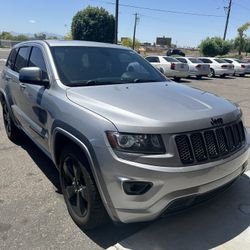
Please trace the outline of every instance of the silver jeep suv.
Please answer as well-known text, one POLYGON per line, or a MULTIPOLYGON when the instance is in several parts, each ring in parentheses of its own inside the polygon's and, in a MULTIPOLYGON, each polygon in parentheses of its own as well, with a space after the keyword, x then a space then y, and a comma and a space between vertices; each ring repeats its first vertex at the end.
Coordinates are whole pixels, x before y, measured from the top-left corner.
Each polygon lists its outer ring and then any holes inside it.
POLYGON ((31 41, 18 44, 12 49, 1 76, 0 93, 5 129, 10 140, 17 140, 21 130, 31 138, 43 152, 49 156, 59 170, 62 191, 69 212, 75 222, 85 230, 98 226, 109 216, 113 221, 126 223, 153 220, 164 213, 197 201, 219 188, 227 186, 246 170, 250 143, 249 136, 242 122, 242 113, 237 105, 210 93, 171 82, 134 51, 117 45, 76 41, 31 41))

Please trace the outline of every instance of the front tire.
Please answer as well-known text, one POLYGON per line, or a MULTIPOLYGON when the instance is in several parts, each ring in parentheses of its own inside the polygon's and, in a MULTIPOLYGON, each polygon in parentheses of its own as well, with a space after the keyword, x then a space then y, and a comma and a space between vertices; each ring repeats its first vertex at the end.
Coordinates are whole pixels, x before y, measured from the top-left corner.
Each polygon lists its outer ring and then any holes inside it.
POLYGON ((195 77, 199 80, 203 79, 202 78, 202 75, 198 75, 195 77))
POLYGON ((106 211, 104 207, 100 196, 89 168, 88 164, 83 156, 83 152, 79 148, 72 144, 65 147, 62 152, 60 158, 60 180, 62 191, 67 207, 68 211, 72 218, 79 227, 85 230, 92 229, 99 226, 107 221, 108 216, 106 211))
POLYGON ((244 77, 246 75, 244 74, 239 74, 240 77, 244 77))
POLYGON ((20 137, 20 135, 21 131, 18 128, 14 123, 13 121, 6 102, 3 99, 2 104, 2 109, 4 125, 7 136, 13 143, 17 142, 20 137))
POLYGON ((174 81, 179 82, 181 79, 181 77, 174 77, 174 81))

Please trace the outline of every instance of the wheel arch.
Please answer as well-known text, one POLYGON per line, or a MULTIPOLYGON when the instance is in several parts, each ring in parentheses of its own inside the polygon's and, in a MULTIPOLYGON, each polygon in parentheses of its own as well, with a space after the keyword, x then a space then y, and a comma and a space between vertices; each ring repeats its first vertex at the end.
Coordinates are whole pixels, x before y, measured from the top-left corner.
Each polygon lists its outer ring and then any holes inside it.
POLYGON ((63 143, 67 142, 74 143, 83 152, 85 157, 88 162, 89 166, 89 170, 90 170, 95 182, 100 195, 107 212, 113 221, 118 221, 117 216, 107 189, 101 173, 100 166, 97 160, 94 150, 92 146, 86 137, 81 133, 70 126, 60 121, 55 122, 53 127, 50 145, 51 151, 52 160, 53 160, 57 168, 59 169, 59 165, 60 153, 63 148, 63 143), (57 142, 61 146, 58 150, 57 146, 57 142))

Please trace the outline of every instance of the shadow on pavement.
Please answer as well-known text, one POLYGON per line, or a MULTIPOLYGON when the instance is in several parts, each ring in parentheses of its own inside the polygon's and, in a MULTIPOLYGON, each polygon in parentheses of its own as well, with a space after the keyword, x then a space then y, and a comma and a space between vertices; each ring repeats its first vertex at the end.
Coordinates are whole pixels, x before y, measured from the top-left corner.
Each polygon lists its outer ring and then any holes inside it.
POLYGON ((57 189, 56 192, 61 193, 60 188, 59 174, 58 171, 52 161, 25 135, 23 134, 20 139, 20 143, 17 144, 22 147, 29 154, 32 159, 44 174, 50 181, 55 187, 57 189))
MULTIPOLYGON (((228 190, 217 197, 199 206, 175 215, 162 218, 136 234, 120 242, 119 245, 128 249, 145 250, 155 249, 159 250, 172 249, 176 250, 181 249, 185 250, 192 249, 211 249, 231 240, 248 228, 250 224, 250 178, 244 175, 228 190)), ((238 248, 239 249, 247 249, 248 242, 238 248)))

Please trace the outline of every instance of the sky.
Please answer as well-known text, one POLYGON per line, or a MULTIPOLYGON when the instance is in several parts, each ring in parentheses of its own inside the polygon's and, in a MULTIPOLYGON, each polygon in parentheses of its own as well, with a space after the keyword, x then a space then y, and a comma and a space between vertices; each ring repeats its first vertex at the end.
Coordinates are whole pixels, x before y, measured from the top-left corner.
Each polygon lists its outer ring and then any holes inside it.
MULTIPOLYGON (((180 47, 184 46, 195 47, 206 37, 217 36, 223 36, 226 19, 226 14, 223 6, 228 6, 229 0, 120 0, 119 17, 119 37, 132 37, 133 33, 134 18, 134 14, 138 12, 140 19, 137 28, 137 32, 136 37, 142 42, 155 42, 157 36, 171 37, 173 43, 180 47), (193 13, 192 15, 186 14, 172 13, 177 12, 193 13), (127 7, 122 5, 130 5, 138 7, 127 7), (159 9, 157 11, 149 9, 159 9)), ((11 31, 21 33, 29 33, 48 32, 63 35, 70 31, 71 23, 73 16, 80 10, 89 6, 95 6, 102 7, 114 15, 115 11, 115 0, 10 0, 0 0, 1 11, 0 18, 0 32, 5 31, 11 31)), ((250 21, 250 0, 233 0, 230 18, 228 28, 227 39, 233 39, 237 34, 237 28, 248 21, 250 21)), ((250 37, 250 28, 246 34, 250 37)))

